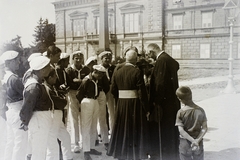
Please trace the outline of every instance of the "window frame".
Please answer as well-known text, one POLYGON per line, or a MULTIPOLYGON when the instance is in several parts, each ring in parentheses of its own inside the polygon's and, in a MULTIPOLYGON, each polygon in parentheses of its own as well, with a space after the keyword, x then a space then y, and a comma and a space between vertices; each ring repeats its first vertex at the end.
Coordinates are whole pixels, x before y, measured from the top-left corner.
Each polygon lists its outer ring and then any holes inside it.
POLYGON ((70 18, 71 22, 72 21, 71 25, 72 31, 72 36, 74 37, 85 36, 85 35, 87 32, 87 19, 88 15, 87 12, 74 11, 73 13, 69 14, 70 18), (76 26, 76 22, 77 23, 81 24, 78 26, 76 26), (80 29, 80 31, 77 30, 80 29), (78 33, 79 31, 79 35, 78 33), (80 27, 81 26, 83 27, 80 27))
POLYGON ((123 33, 129 34, 133 33, 137 33, 141 32, 142 28, 143 16, 142 17, 144 6, 142 5, 135 4, 131 3, 129 3, 119 8, 121 12, 122 17, 122 21, 123 33), (126 17, 130 16, 133 15, 134 15, 132 19, 133 19, 132 24, 129 19, 129 30, 127 25, 127 28, 126 25, 128 22, 126 22, 126 17), (132 25, 132 29, 131 27, 132 25))
POLYGON ((82 18, 78 19, 73 19, 73 36, 75 37, 84 36, 86 32, 86 27, 85 26, 86 20, 82 18), (76 22, 80 25, 76 27, 75 22, 76 24, 76 22), (75 29, 76 28, 78 29, 75 29))
POLYGON ((213 26, 213 11, 202 11, 201 14, 201 23, 202 21, 201 26, 203 28, 212 28, 213 26), (212 21, 210 23, 207 21, 212 21), (208 24, 205 26, 203 25, 208 24), (210 26, 207 25, 210 24, 210 26))
POLYGON ((182 48, 181 44, 172 44, 172 57, 177 59, 178 57, 179 59, 182 58, 182 54, 181 50, 182 48), (175 53, 175 51, 179 52, 180 53, 175 53))
POLYGON ((179 30, 183 29, 183 20, 184 16, 183 18, 184 14, 182 13, 178 13, 180 14, 172 14, 172 18, 173 30, 179 30), (180 27, 182 28, 175 28, 176 25, 175 24, 176 21, 175 20, 176 17, 181 17, 181 21, 180 24, 181 22, 180 27))
POLYGON ((211 58, 211 44, 209 43, 201 43, 200 46, 200 53, 199 58, 202 59, 207 59, 211 58), (210 52, 208 53, 206 53, 206 51, 210 52), (204 51, 205 53, 201 53, 204 51), (208 50, 205 49, 206 47, 207 49, 208 50))

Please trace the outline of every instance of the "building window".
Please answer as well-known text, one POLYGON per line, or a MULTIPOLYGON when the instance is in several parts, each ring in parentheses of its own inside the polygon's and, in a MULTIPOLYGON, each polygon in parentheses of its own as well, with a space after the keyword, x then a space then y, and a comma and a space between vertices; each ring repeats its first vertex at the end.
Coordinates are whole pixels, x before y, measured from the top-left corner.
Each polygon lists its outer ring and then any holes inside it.
POLYGON ((96 26, 95 24, 96 30, 96 34, 99 34, 100 32, 100 20, 99 16, 97 17, 96 18, 96 26))
POLYGON ((74 20, 73 21, 73 30, 74 36, 81 36, 85 35, 85 19, 76 19, 74 20))
POLYGON ((69 14, 70 18, 72 21, 72 30, 73 36, 84 36, 86 32, 86 20, 88 15, 87 12, 74 11, 73 13, 69 14))
POLYGON ((177 15, 173 15, 173 28, 174 30, 178 30, 184 28, 182 27, 183 21, 183 15, 181 14, 177 15))
MULTIPOLYGON (((95 27, 96 31, 96 34, 99 34, 100 32, 100 19, 98 15, 95 20, 95 24, 96 22, 95 26, 96 28, 95 27)), ((109 16, 108 19, 109 33, 112 33, 113 31, 113 23, 112 16, 109 16)))
POLYGON ((208 28, 212 27, 212 23, 213 13, 212 11, 210 12, 202 12, 202 28, 208 28))
POLYGON ((119 8, 121 11, 122 16, 123 20, 122 18, 123 25, 122 23, 123 31, 125 33, 136 33, 141 31, 142 29, 142 16, 144 8, 144 7, 145 6, 136 4, 130 3, 119 8))
POLYGON ((210 58, 210 44, 200 44, 200 58, 210 58))
MULTIPOLYGON (((99 14, 100 10, 98 9, 94 10, 92 12, 94 16, 95 20, 95 28, 94 28, 96 32, 96 34, 99 34, 100 32, 100 12, 99 14)), ((108 19, 109 33, 112 33, 113 31, 113 22, 114 22, 113 18, 114 10, 112 9, 108 9, 108 19)))
POLYGON ((181 45, 172 45, 172 57, 175 58, 181 58, 181 45))
POLYGON ((139 31, 139 14, 137 13, 128 13, 130 14, 125 14, 125 20, 124 18, 125 23, 124 21, 125 27, 124 25, 125 29, 125 33, 134 33, 139 31))

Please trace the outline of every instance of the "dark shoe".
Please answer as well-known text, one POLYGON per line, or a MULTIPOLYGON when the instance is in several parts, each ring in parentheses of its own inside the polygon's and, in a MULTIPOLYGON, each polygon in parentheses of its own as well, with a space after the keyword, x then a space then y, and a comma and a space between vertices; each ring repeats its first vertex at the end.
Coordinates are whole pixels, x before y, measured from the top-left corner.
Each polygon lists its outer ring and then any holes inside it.
POLYGON ((31 159, 32 154, 28 154, 26 159, 28 160, 32 160, 31 159))
POLYGON ((78 146, 74 146, 74 149, 71 151, 75 153, 80 153, 80 147, 78 146))
POLYGON ((96 140, 95 142, 95 146, 98 146, 99 144, 99 140, 96 140))
POLYGON ((105 146, 105 150, 107 150, 108 149, 109 143, 105 143, 104 146, 105 146))
POLYGON ((88 152, 89 154, 96 155, 102 155, 102 152, 100 152, 94 149, 90 149, 90 152, 88 152))
POLYGON ((91 155, 90 157, 89 152, 84 152, 84 160, 92 160, 91 155))

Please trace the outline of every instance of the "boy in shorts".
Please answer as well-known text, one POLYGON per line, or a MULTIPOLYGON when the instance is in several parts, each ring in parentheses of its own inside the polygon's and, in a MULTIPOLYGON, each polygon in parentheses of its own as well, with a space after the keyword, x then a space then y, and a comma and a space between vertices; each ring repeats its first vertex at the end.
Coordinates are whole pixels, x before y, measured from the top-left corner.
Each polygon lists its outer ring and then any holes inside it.
POLYGON ((183 106, 177 113, 175 126, 177 126, 180 134, 179 153, 180 159, 183 160, 203 160, 204 158, 203 141, 203 137, 207 131, 208 127, 207 126, 207 120, 205 112, 202 108, 195 104, 192 100, 192 93, 190 88, 186 86, 181 86, 176 90, 176 94, 183 106))

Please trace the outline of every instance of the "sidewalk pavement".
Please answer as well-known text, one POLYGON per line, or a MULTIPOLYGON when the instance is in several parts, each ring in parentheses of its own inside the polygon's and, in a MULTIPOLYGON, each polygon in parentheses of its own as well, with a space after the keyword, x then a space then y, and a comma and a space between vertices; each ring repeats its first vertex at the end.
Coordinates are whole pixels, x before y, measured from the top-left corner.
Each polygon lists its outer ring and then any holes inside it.
POLYGON ((240 115, 240 93, 236 94, 223 94, 216 97, 201 101, 201 102, 196 103, 200 106, 205 110, 208 121, 208 127, 209 129, 204 138, 205 160, 240 160, 240 127, 239 123, 240 115))
MULTIPOLYGON (((204 138, 205 160, 240 160, 240 125, 238 124, 240 119, 240 85, 235 86, 237 93, 233 94, 226 94, 220 93, 215 97, 200 101, 195 103, 205 110, 208 121, 208 131, 204 138)), ((211 83, 218 82, 227 81, 229 77, 225 76, 221 76, 217 77, 213 77, 201 78, 185 81, 179 82, 180 85, 187 85, 187 86, 191 85, 211 83)), ((233 80, 240 80, 240 75, 234 75, 233 80)))
MULTIPOLYGON (((197 102, 196 103, 205 110, 207 116, 208 122, 208 131, 204 138, 205 160, 240 160, 240 125, 238 124, 240 119, 240 94, 239 92, 235 94, 218 94, 216 97, 210 98, 197 102)), ((185 81, 180 81, 179 84, 182 85, 191 85, 211 83, 219 82, 228 80, 228 76, 221 76, 217 77, 211 77, 201 78, 185 81)), ((93 160, 113 160, 113 158, 106 156, 106 151, 101 143, 96 149, 103 152, 103 156, 92 156, 93 160)), ((83 156, 81 152, 78 156, 75 153, 74 160, 80 159, 83 160, 83 156)), ((233 80, 240 80, 240 75, 235 75, 233 80)), ((237 91, 240 91, 240 85, 236 86, 237 91)))
MULTIPOLYGON (((240 115, 240 94, 239 92, 235 94, 220 94, 216 97, 210 98, 197 102, 196 103, 204 109, 206 113, 208 121, 208 131, 204 138, 205 160, 240 160, 240 127, 239 123, 240 115)), ((178 83, 181 85, 189 85, 211 83, 223 81, 227 81, 227 76, 221 76, 219 77, 214 77, 200 78, 187 81, 182 81, 178 83)), ((92 160, 115 160, 114 158, 106 155, 106 151, 104 148, 103 144, 100 143, 96 148, 97 150, 102 152, 102 156, 92 156, 92 160)), ((77 154, 73 153, 74 155, 74 160, 83 160, 83 153, 81 150, 81 154, 77 154)), ((233 80, 240 80, 240 75, 235 75, 233 80)), ((238 91, 240 91, 240 85, 236 86, 238 91)), ((0 146, 0 151, 2 151, 3 147, 4 146, 0 146)), ((2 153, 0 153, 0 158, 1 160, 2 153)))
MULTIPOLYGON (((198 78, 189 80, 179 81, 179 86, 180 86, 183 85, 181 86, 188 85, 186 86, 200 84, 212 83, 226 81, 227 83, 228 79, 228 76, 219 76, 215 77, 210 77, 198 78)), ((234 75, 233 80, 239 80, 240 78, 240 74, 236 74, 238 75, 234 75)))

